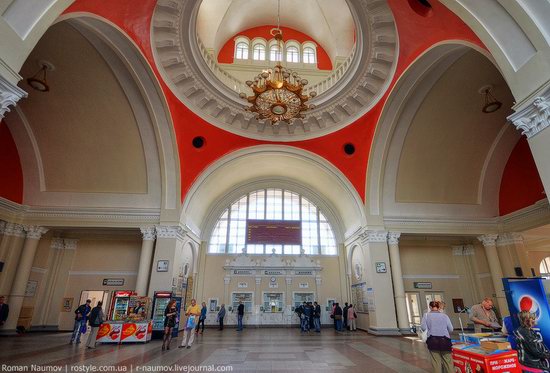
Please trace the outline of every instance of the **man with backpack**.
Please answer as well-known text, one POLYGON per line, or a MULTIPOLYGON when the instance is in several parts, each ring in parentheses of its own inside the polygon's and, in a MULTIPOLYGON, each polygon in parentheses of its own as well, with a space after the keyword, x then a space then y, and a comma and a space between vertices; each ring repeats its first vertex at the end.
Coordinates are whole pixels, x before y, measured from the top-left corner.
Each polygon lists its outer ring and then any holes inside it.
POLYGON ((89 315, 91 311, 91 299, 87 299, 85 304, 80 305, 74 312, 75 314, 75 321, 72 336, 70 342, 71 345, 75 340, 78 345, 80 342, 80 336, 86 332, 87 326, 86 322, 89 315))
POLYGON ((104 314, 102 308, 102 301, 99 301, 96 306, 91 311, 89 319, 89 322, 91 329, 86 345, 88 348, 92 349, 96 347, 96 341, 97 335, 99 328, 104 321, 104 314))

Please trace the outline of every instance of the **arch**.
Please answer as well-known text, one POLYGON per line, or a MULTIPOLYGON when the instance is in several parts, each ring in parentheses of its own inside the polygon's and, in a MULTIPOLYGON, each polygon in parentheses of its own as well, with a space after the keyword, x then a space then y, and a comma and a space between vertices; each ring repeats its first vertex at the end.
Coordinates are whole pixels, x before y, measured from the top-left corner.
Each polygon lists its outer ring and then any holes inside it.
POLYGON ((550 256, 549 256, 547 257, 546 257, 542 260, 541 261, 539 265, 539 272, 541 277, 550 278, 550 256))
POLYGON ((312 64, 316 64, 317 62, 317 47, 315 43, 311 42, 307 41, 309 42, 304 42, 302 45, 302 61, 303 63, 312 64))
POLYGON ((254 38, 251 43, 252 47, 252 59, 254 60, 261 61, 265 61, 267 58, 267 47, 266 49, 267 44, 267 40, 263 38, 257 37, 259 38, 254 38))
POLYGON ((302 52, 301 48, 301 44, 295 40, 289 40, 285 42, 285 51, 284 55, 285 55, 284 59, 286 62, 297 63, 301 62, 301 54, 302 52))
POLYGON ((324 159, 309 152, 289 146, 262 145, 247 148, 232 153, 218 160, 200 175, 189 191, 183 203, 181 222, 188 227, 204 240, 208 239, 213 226, 223 210, 234 200, 247 192, 267 187, 280 187, 292 190, 303 195, 320 208, 332 225, 337 242, 341 243, 366 223, 362 201, 347 178, 337 169, 324 159))
POLYGON ((370 156, 367 174, 367 204, 370 215, 381 215, 385 217, 417 216, 493 216, 498 209, 498 185, 507 158, 519 136, 512 126, 503 123, 500 132, 495 139, 484 163, 477 194, 477 204, 411 203, 397 203, 395 196, 400 153, 412 121, 428 93, 449 68, 469 51, 474 50, 482 54, 493 62, 487 53, 468 43, 450 41, 436 45, 417 58, 398 81, 391 91, 376 129, 370 156))
POLYGON ((22 161, 25 172, 26 191, 24 200, 25 204, 48 206, 61 206, 68 205, 82 207, 131 207, 156 208, 160 212, 177 209, 180 204, 179 197, 180 184, 179 171, 179 161, 172 122, 165 98, 158 82, 144 57, 132 40, 113 24, 102 18, 92 15, 79 13, 61 17, 56 22, 67 22, 83 35, 87 40, 110 65, 127 97, 138 124, 147 158, 148 176, 148 196, 113 193, 101 193, 43 192, 43 174, 40 154, 36 145, 32 131, 25 121, 25 117, 19 107, 17 119, 20 125, 13 125, 18 146, 22 151, 22 161))
POLYGON ((235 47, 234 56, 236 60, 248 60, 249 58, 251 44, 249 39, 245 36, 239 36, 235 38, 235 47))

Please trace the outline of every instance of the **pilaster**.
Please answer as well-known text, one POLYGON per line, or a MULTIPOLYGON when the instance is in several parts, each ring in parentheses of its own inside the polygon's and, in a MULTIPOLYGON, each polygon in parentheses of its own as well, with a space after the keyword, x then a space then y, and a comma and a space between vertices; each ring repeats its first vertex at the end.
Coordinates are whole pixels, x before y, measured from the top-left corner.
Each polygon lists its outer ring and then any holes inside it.
POLYGON ((498 235, 494 234, 486 234, 488 235, 479 236, 478 239, 484 246, 490 270, 498 306, 500 313, 503 317, 509 314, 502 281, 503 275, 496 247, 496 242, 498 235))
POLYGON ((0 259, 4 264, 3 272, 0 272, 0 294, 5 295, 9 295, 17 268, 17 267, 26 235, 24 229, 23 225, 7 222, 4 227, 4 234, 2 238, 2 242, 0 244, 0 259))
POLYGON ((16 85, 13 84, 1 75, 0 76, 0 122, 7 112, 11 111, 11 107, 16 105, 18 101, 22 98, 27 97, 27 93, 16 85))

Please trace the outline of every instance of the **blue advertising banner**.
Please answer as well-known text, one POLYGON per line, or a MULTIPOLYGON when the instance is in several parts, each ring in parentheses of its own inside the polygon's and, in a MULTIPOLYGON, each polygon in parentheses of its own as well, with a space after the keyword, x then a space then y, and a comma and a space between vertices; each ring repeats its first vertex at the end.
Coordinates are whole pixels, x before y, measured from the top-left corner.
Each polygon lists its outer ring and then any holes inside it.
POLYGON ((518 313, 522 311, 528 311, 536 316, 536 327, 533 329, 539 329, 546 346, 550 348, 550 308, 543 283, 543 279, 539 278, 531 278, 529 279, 503 279, 503 282, 509 309, 513 324, 515 328, 519 327, 518 313))

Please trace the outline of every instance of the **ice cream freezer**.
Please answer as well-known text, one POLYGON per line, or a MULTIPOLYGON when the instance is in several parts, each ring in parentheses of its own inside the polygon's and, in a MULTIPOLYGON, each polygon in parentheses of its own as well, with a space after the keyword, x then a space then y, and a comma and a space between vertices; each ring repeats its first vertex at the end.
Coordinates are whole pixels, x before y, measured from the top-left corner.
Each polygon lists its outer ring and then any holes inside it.
POLYGON ((145 320, 143 321, 134 321, 136 322, 128 321, 124 322, 108 321, 101 324, 97 336, 96 341, 100 343, 146 343, 151 340, 152 332, 152 320, 145 320))

